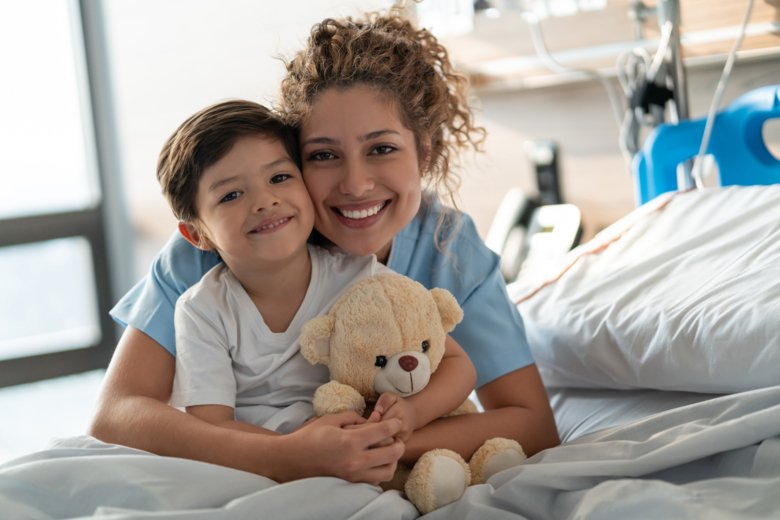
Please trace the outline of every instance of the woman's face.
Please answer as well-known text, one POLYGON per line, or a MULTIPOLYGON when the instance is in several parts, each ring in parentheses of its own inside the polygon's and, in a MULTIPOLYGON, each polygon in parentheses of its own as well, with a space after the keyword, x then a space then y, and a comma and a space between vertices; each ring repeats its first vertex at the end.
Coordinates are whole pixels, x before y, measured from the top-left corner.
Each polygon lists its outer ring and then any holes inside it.
POLYGON ((416 215, 421 202, 421 181, 420 164, 414 134, 402 124, 397 108, 384 93, 372 87, 361 85, 344 89, 330 88, 319 95, 312 107, 310 115, 301 128, 301 147, 304 179, 315 208, 315 227, 328 239, 349 253, 359 255, 376 254, 380 261, 387 262, 393 239, 416 215))

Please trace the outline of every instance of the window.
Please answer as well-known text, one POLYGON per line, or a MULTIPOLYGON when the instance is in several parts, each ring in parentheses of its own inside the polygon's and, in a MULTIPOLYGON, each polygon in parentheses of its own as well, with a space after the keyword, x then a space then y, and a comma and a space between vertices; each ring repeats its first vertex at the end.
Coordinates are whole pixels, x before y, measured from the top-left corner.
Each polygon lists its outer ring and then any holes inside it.
POLYGON ((92 3, 69 0, 30 0, 0 3, 0 54, 4 68, 4 81, 0 83, 0 142, 4 143, 0 159, 3 187, 0 191, 0 379, 0 387, 106 366, 115 341, 114 328, 107 314, 112 298, 106 225, 112 220, 105 210, 109 183, 98 164, 109 164, 99 152, 109 155, 109 129, 101 129, 102 142, 96 138, 102 107, 92 98, 90 85, 100 88, 107 83, 91 73, 84 42, 99 35, 99 14, 92 3))

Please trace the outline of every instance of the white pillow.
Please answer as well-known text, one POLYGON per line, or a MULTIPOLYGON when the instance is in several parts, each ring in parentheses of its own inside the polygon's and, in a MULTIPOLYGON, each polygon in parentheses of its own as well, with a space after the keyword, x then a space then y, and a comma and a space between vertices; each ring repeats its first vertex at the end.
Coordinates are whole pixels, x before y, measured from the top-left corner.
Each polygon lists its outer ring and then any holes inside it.
POLYGON ((510 294, 523 299, 519 304, 534 357, 547 387, 614 388, 648 388, 715 393, 733 392, 780 384, 780 185, 716 188, 664 196, 644 205, 569 254, 556 276, 534 287, 510 287, 510 294))

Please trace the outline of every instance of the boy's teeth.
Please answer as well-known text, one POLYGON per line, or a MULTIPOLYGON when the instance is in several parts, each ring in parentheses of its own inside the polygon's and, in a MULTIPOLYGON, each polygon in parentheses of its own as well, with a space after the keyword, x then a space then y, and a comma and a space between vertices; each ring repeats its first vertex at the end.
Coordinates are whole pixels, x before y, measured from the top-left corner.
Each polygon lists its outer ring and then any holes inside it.
POLYGON ((261 232, 262 231, 270 229, 277 227, 288 220, 290 218, 288 217, 284 217, 274 222, 264 225, 259 228, 261 232))
POLYGON ((383 205, 382 203, 375 205, 374 207, 360 210, 339 210, 342 215, 347 218, 354 219, 363 219, 376 214, 382 209, 383 205))

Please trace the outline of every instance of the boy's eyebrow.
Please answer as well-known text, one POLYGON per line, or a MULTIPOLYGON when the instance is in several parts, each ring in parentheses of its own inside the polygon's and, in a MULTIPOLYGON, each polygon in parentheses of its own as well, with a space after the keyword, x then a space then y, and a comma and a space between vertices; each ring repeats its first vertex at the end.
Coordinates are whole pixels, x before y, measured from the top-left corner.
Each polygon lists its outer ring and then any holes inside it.
MULTIPOLYGON (((260 169, 263 170, 268 170, 277 168, 285 164, 289 164, 294 166, 297 168, 294 161, 288 157, 285 156, 267 163, 263 164, 260 169)), ((213 183, 208 187, 207 191, 211 192, 217 189, 221 186, 236 180, 240 175, 233 175, 233 176, 219 180, 213 183)))
POLYGON ((295 163, 290 157, 284 156, 265 164, 262 167, 263 170, 274 169, 285 164, 291 164, 295 165, 295 163))
MULTIPOLYGON (((380 137, 389 134, 400 135, 400 132, 390 129, 383 129, 370 132, 362 136, 358 136, 358 140, 362 142, 380 137)), ((320 137, 315 137, 305 140, 301 145, 302 147, 311 144, 337 144, 339 140, 330 137, 322 136, 320 137)))
POLYGON ((228 178, 221 179, 213 183, 208 187, 207 192, 211 192, 214 191, 221 186, 229 183, 237 179, 239 177, 237 176, 232 176, 228 178))

